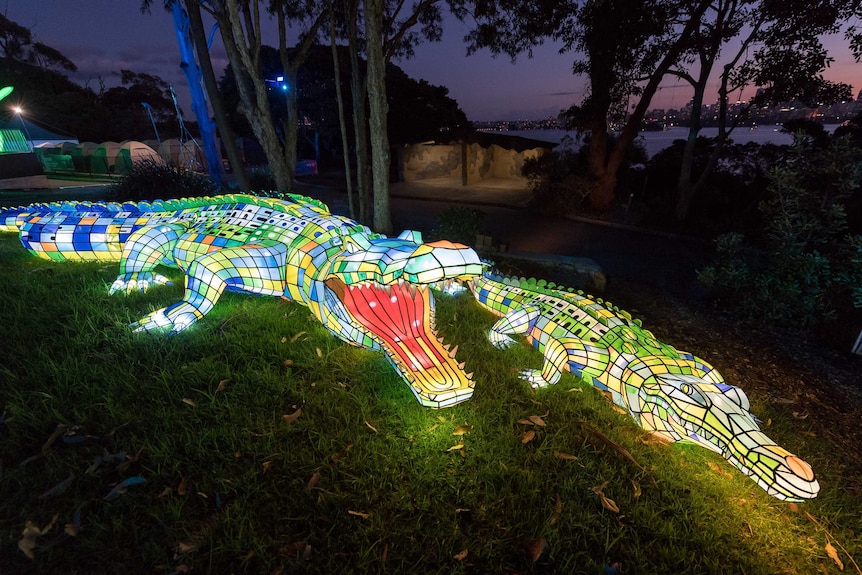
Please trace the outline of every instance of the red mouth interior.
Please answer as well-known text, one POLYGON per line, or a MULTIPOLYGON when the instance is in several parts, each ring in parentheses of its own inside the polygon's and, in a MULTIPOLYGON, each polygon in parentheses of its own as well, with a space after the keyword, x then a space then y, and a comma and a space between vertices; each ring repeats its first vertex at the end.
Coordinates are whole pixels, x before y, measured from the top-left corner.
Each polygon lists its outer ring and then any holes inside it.
POLYGON ((337 291, 343 303, 354 319, 377 337, 390 353, 398 356, 406 369, 413 371, 431 368, 446 363, 447 356, 438 343, 429 323, 431 297, 429 289, 416 289, 405 283, 383 287, 378 285, 345 287, 337 291))

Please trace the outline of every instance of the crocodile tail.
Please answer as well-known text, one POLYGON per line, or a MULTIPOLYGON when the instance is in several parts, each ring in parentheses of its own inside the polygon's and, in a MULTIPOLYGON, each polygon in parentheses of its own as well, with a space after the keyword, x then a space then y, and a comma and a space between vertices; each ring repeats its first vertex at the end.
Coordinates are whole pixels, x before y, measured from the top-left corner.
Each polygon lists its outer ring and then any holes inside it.
POLYGON ((0 208, 0 232, 18 232, 19 230, 18 226, 16 223, 20 215, 24 213, 31 213, 33 212, 26 207, 22 207, 8 207, 0 208))

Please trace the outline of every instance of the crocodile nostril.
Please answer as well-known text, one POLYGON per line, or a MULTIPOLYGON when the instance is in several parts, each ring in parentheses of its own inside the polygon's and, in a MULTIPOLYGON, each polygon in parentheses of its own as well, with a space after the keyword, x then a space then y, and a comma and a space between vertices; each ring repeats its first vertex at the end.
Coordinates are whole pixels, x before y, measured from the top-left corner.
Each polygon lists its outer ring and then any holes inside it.
POLYGON ((785 459, 788 466, 797 476, 801 477, 807 481, 810 481, 814 479, 814 473, 810 466, 804 461, 793 455, 788 455, 785 459))

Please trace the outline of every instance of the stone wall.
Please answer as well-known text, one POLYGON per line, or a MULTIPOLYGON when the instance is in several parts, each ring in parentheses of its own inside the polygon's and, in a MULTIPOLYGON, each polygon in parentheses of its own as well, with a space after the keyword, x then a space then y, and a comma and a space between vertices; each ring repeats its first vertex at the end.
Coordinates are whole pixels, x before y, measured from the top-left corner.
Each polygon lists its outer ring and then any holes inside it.
POLYGON ((404 146, 401 150, 402 173, 403 181, 407 182, 442 177, 461 177, 461 147, 459 143, 442 145, 421 143, 404 146))
POLYGON ((541 148, 532 148, 520 152, 493 144, 488 147, 484 147, 477 143, 471 143, 464 146, 460 141, 449 144, 414 144, 405 146, 400 150, 401 170, 403 181, 407 182, 444 177, 459 179, 467 185, 477 184, 488 178, 497 178, 518 180, 526 186, 527 182, 521 173, 525 159, 537 157, 545 151, 541 148), (462 170, 462 155, 466 155, 466 170, 462 170), (462 181, 466 175, 466 182, 462 181))

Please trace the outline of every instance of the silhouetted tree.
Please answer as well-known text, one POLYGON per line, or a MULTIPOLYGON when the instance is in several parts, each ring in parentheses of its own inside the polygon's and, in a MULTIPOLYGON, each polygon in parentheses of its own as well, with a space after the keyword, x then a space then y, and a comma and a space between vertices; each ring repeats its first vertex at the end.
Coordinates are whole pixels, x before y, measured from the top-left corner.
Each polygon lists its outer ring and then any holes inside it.
MULTIPOLYGON (((831 61, 821 42, 821 35, 837 32, 844 20, 860 14, 860 2, 843 0, 819 0, 815 2, 796 0, 777 2, 754 0, 718 0, 707 11, 693 37, 690 60, 669 72, 693 86, 693 96, 690 129, 677 183, 676 218, 681 221, 687 217, 691 201, 704 187, 722 153, 725 143, 752 106, 797 100, 810 105, 829 103, 851 97, 849 85, 826 81, 822 75, 831 61), (704 168, 696 175, 692 170, 694 144, 700 131, 702 105, 709 80, 719 56, 726 58, 719 75, 717 123, 719 129, 717 144, 704 168), (758 94, 742 109, 731 115, 728 110, 730 94, 752 84, 760 87, 758 94), (687 64, 692 63, 697 71, 689 73, 687 64), (729 59, 721 50, 731 48, 729 59)), ((855 33, 852 26, 847 26, 848 39, 855 33)))

